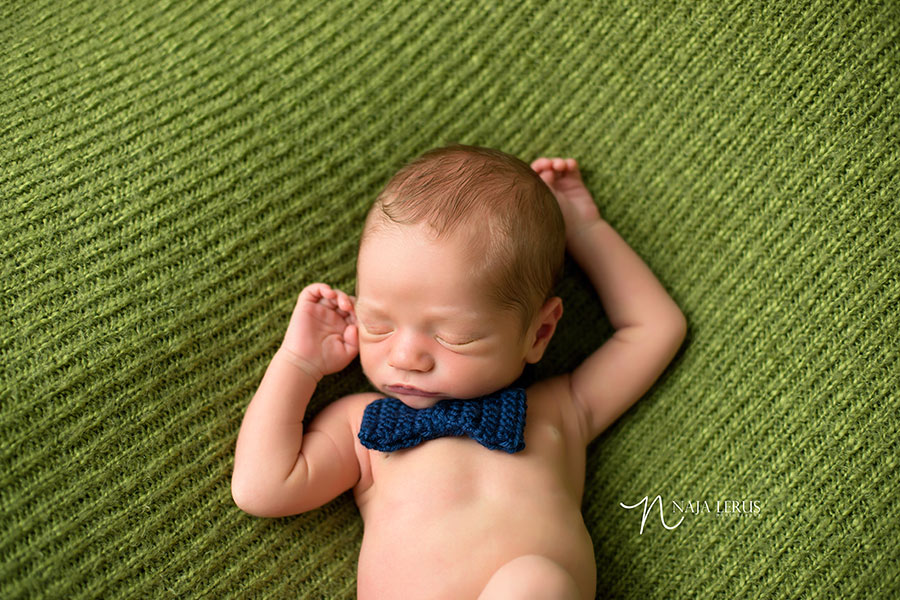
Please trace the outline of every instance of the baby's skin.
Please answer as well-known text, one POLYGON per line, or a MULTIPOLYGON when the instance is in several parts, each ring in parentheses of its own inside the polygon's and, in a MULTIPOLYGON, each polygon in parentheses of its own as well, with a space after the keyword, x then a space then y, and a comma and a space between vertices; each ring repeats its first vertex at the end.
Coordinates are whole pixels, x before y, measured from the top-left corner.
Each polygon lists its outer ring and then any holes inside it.
POLYGON ((528 387, 524 451, 513 454, 487 449, 467 437, 444 437, 390 453, 366 449, 357 437, 365 407, 377 398, 392 396, 414 408, 430 407, 443 398, 473 398, 512 385, 527 364, 540 360, 563 312, 560 298, 549 298, 526 329, 516 314, 493 307, 467 267, 465 239, 435 239, 423 225, 399 225, 381 229, 366 239, 358 259, 357 298, 318 282, 301 291, 284 339, 246 412, 237 441, 232 491, 236 504, 250 514, 268 517, 292 515, 317 508, 351 488, 365 525, 359 560, 357 592, 359 599, 594 598, 597 582, 592 542, 581 515, 587 445, 643 395, 670 362, 684 338, 686 327, 681 311, 641 259, 600 215, 573 159, 539 158, 531 165, 555 194, 566 224, 567 250, 591 278, 615 333, 571 373, 556 376, 528 387), (302 417, 320 378, 341 371, 358 355, 367 377, 380 392, 349 395, 325 407, 304 430, 302 417))

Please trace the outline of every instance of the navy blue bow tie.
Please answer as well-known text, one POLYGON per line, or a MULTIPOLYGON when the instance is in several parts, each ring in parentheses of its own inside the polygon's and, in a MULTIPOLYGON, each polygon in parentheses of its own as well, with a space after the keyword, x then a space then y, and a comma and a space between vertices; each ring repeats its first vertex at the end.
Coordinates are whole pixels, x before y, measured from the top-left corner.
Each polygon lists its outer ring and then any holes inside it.
POLYGON ((415 446, 425 441, 441 437, 467 435, 487 448, 513 453, 524 450, 524 432, 526 412, 526 394, 523 388, 506 388, 497 392, 479 398, 463 400, 451 399, 439 401, 434 406, 423 409, 415 409, 394 398, 382 398, 371 403, 366 407, 358 436, 363 445, 371 449, 387 452, 415 446))

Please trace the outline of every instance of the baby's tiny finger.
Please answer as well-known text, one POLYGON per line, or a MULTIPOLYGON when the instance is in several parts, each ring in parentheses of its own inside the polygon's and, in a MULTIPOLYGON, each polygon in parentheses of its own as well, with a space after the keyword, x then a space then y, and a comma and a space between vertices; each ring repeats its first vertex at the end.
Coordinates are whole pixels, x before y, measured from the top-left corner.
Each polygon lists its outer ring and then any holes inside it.
POLYGON ((307 286, 301 293, 301 297, 305 294, 307 299, 312 302, 317 302, 322 298, 328 296, 331 289, 327 284, 321 283, 317 283, 307 286))
POLYGON ((345 344, 353 348, 358 348, 359 344, 358 335, 358 330, 355 324, 349 324, 345 329, 343 335, 345 344))
POLYGON ((536 171, 540 171, 548 168, 551 166, 550 163, 551 162, 548 158, 540 157, 532 162, 531 165, 532 169, 536 171))
POLYGON ((566 171, 566 163, 564 159, 560 158, 554 158, 552 162, 554 170, 559 171, 566 171))
POLYGON ((337 299, 338 305, 342 310, 349 311, 352 307, 349 300, 344 292, 338 292, 337 299))

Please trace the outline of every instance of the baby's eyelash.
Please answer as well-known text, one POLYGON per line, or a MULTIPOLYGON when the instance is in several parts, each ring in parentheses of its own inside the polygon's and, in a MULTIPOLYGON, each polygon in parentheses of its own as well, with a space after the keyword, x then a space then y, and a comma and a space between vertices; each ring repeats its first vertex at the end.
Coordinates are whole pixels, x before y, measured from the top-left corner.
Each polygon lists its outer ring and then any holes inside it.
POLYGON ((478 340, 478 338, 474 338, 464 341, 460 342, 456 342, 448 340, 440 336, 436 336, 439 340, 449 345, 456 346, 462 346, 470 344, 478 340))
POLYGON ((393 331, 389 328, 385 327, 380 327, 367 325, 364 322, 363 325, 367 333, 371 335, 385 335, 393 331))

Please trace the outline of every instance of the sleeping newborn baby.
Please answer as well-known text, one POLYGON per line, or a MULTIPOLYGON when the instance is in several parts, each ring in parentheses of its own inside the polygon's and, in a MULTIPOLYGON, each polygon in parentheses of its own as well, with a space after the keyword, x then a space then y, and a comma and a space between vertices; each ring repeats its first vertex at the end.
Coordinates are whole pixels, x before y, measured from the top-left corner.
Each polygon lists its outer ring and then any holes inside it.
POLYGON ((586 446, 648 389, 671 360, 685 336, 685 317, 648 268, 600 215, 573 159, 539 158, 530 165, 494 149, 457 145, 430 151, 403 167, 389 182, 368 213, 359 248, 355 297, 317 282, 301 291, 283 340, 245 414, 236 445, 232 492, 235 503, 249 514, 266 517, 291 515, 318 508, 352 487, 364 524, 357 589, 359 599, 594 598, 597 573, 592 544, 580 511, 585 475, 586 446), (550 294, 560 275, 566 248, 592 280, 615 333, 575 370, 522 388, 514 386, 527 363, 539 362, 563 314, 562 300, 550 294), (303 418, 310 399, 321 377, 343 370, 358 354, 364 374, 379 393, 356 393, 329 404, 304 429, 303 418))

